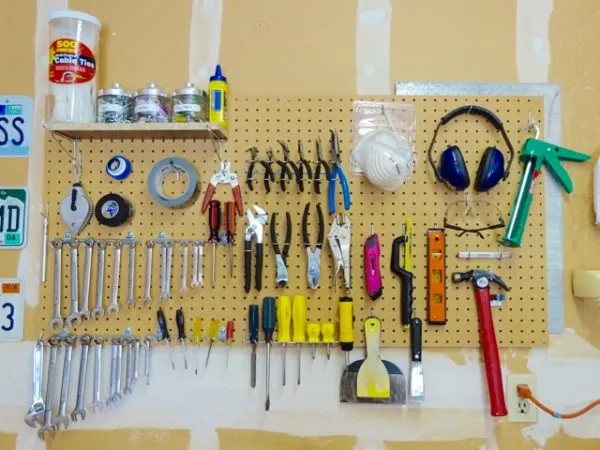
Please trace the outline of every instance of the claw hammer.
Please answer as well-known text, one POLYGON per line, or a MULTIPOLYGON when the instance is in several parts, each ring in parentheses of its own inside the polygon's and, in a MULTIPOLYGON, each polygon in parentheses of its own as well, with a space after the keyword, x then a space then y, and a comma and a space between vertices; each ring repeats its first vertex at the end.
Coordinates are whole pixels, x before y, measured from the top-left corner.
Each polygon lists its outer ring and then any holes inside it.
POLYGON ((501 369, 491 307, 490 283, 495 283, 507 292, 511 289, 501 278, 490 271, 484 270, 471 270, 466 272, 454 272, 451 280, 455 283, 466 281, 471 281, 474 288, 479 320, 480 343, 483 353, 490 403, 490 412, 493 417, 505 416, 508 414, 504 395, 501 369))

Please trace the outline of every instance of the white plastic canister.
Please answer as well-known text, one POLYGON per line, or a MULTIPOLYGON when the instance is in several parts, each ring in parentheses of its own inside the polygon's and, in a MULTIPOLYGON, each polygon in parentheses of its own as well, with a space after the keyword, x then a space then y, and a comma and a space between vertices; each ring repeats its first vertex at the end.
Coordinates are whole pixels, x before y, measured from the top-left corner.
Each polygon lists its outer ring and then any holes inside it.
POLYGON ((62 10, 51 13, 49 19, 49 33, 50 37, 49 58, 49 93, 52 98, 52 107, 49 120, 56 122, 95 122, 95 108, 97 61, 99 35, 101 24, 99 20, 93 16, 82 12, 71 10, 62 10))

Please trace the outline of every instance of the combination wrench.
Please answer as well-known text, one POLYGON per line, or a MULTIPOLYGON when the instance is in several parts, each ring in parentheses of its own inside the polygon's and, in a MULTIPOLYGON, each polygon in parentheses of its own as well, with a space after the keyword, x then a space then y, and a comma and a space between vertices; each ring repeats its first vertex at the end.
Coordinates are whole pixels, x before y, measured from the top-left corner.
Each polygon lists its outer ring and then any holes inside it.
POLYGON ((96 276, 96 287, 95 306, 92 312, 92 317, 96 320, 98 320, 104 316, 103 301, 104 278, 105 262, 106 242, 100 241, 97 242, 98 250, 98 260, 96 276))
POLYGON ((53 424, 52 410, 52 406, 54 398, 54 388, 56 375, 58 348, 58 341, 55 337, 49 339, 50 352, 47 375, 47 380, 44 413, 43 423, 38 432, 38 436, 43 442, 46 432, 54 436, 55 428, 53 424))
POLYGON ((151 348, 152 342, 150 337, 146 337, 143 342, 144 352, 144 377, 146 380, 146 385, 150 385, 150 368, 151 348))
POLYGON ((56 239, 52 241, 52 246, 54 250, 54 264, 53 303, 53 315, 50 321, 49 328, 56 331, 62 329, 64 323, 61 314, 62 286, 62 249, 63 241, 60 239, 56 239))
POLYGON ((165 291, 164 300, 168 300, 171 295, 171 279, 172 269, 173 247, 173 242, 167 242, 166 270, 165 273, 165 291))
POLYGON ((144 294, 143 301, 144 305, 150 305, 152 302, 151 293, 152 283, 153 261, 153 249, 154 243, 151 241, 146 241, 146 266, 145 279, 144 294))
POLYGON ((191 288, 195 288, 199 286, 198 272, 199 256, 199 244, 196 242, 192 242, 192 274, 191 285, 190 283, 191 288))
POLYGON ((66 321, 67 327, 72 327, 75 321, 77 325, 82 322, 79 313, 79 296, 78 273, 78 251, 79 241, 73 238, 68 240, 70 259, 70 286, 71 308, 70 314, 67 316, 66 321))
POLYGON ((85 402, 85 396, 89 350, 91 339, 90 335, 85 335, 80 338, 81 348, 81 354, 76 399, 76 403, 75 407, 71 413, 71 421, 76 422, 79 418, 84 421, 86 417, 85 402))
POLYGON ((181 243, 182 249, 182 268, 181 273, 180 292, 186 292, 187 290, 188 264, 188 255, 189 251, 188 247, 189 243, 185 241, 181 243))
POLYGON ((128 395, 133 392, 132 387, 132 381, 133 357, 132 353, 133 347, 133 343, 132 339, 125 339, 125 386, 122 394, 128 395))
POLYGON ((116 385, 116 380, 117 376, 116 373, 118 353, 118 348, 120 345, 118 338, 113 338, 111 342, 111 356, 110 377, 110 381, 109 394, 108 398, 106 402, 107 407, 111 408, 118 406, 117 394, 116 385))
POLYGON ((136 253, 137 242, 133 238, 133 236, 129 236, 126 242, 129 248, 128 271, 128 285, 126 305, 129 308, 135 307, 135 275, 136 253))
POLYGON ((102 358, 103 338, 94 338, 94 365, 93 388, 93 400, 91 405, 91 409, 93 413, 102 411, 104 404, 101 399, 101 386, 102 364, 102 358))
POLYGON ((70 378, 71 364, 73 345, 74 340, 70 337, 66 337, 61 339, 64 349, 63 351, 64 355, 61 387, 58 414, 54 419, 53 424, 56 430, 60 431, 61 427, 67 429, 69 425, 69 419, 66 411, 68 400, 70 378))
POLYGON ((166 283, 167 267, 167 242, 160 242, 161 249, 160 260, 160 270, 161 268, 160 277, 160 299, 161 301, 165 300, 166 283))
POLYGON ((89 303, 90 295, 91 276, 94 240, 90 238, 88 238, 82 241, 84 246, 84 265, 83 286, 81 298, 81 303, 80 318, 88 320, 90 319, 89 303))
POLYGON ((118 314, 119 310, 118 300, 119 290, 120 267, 121 261, 121 249, 123 245, 121 241, 115 241, 113 245, 114 246, 113 263, 112 281, 111 292, 110 304, 108 306, 107 311, 109 315, 118 314))
POLYGON ((45 405, 42 396, 42 388, 44 343, 41 338, 35 343, 33 354, 33 398, 32 403, 27 412, 24 419, 25 423, 31 427, 35 427, 40 423, 45 411, 45 405))
POLYGON ((200 241, 198 249, 199 253, 198 270, 198 281, 199 285, 203 287, 204 286, 203 271, 203 264, 204 248, 204 244, 200 241))
POLYGON ((137 383, 139 375, 139 364, 140 346, 140 342, 139 338, 135 337, 134 340, 133 366, 132 377, 132 385, 135 385, 137 383))

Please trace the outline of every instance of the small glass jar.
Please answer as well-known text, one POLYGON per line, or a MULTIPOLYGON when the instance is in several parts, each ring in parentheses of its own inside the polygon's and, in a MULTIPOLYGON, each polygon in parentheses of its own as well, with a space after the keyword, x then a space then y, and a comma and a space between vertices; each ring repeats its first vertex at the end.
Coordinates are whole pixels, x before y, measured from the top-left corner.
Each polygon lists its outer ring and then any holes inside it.
POLYGON ((134 121, 133 93, 123 88, 117 82, 109 88, 99 90, 97 101, 97 111, 96 120, 100 123, 126 123, 134 121))
POLYGON ((181 88, 174 91, 172 98, 172 122, 204 122, 208 121, 207 100, 207 95, 206 91, 201 90, 195 87, 194 83, 188 82, 181 88))
POLYGON ((135 104, 134 108, 135 116, 137 122, 169 122, 170 114, 170 100, 167 93, 158 87, 154 83, 150 83, 147 87, 138 91, 135 98, 135 104))

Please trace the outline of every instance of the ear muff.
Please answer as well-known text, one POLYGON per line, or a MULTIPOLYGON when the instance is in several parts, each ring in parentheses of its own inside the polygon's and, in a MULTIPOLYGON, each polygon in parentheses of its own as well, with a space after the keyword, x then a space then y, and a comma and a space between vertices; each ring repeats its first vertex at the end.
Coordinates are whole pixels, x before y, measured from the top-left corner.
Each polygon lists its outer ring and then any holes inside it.
POLYGON ((465 190, 470 184, 470 179, 467 167, 464 158, 460 149, 458 146, 448 146, 442 153, 440 159, 438 171, 440 178, 452 189, 459 191, 465 190))
POLYGON ((476 175, 474 187, 477 192, 486 192, 495 186, 505 176, 504 165, 504 157, 501 151, 495 147, 487 147, 480 162, 476 175))

